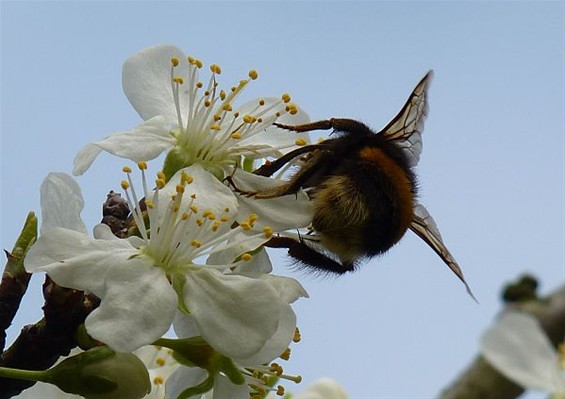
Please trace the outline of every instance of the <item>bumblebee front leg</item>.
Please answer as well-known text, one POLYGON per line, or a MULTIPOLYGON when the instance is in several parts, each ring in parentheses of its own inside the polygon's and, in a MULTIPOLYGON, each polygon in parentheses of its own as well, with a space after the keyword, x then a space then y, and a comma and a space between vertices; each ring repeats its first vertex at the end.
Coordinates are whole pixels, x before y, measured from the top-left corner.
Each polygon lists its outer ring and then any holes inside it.
POLYGON ((355 133, 359 132, 360 133, 367 134, 368 127, 361 122, 352 119, 340 118, 333 118, 326 120, 322 120, 306 124, 298 125, 289 125, 274 123, 275 126, 284 129, 297 132, 306 132, 316 130, 326 130, 333 129, 337 131, 355 133))

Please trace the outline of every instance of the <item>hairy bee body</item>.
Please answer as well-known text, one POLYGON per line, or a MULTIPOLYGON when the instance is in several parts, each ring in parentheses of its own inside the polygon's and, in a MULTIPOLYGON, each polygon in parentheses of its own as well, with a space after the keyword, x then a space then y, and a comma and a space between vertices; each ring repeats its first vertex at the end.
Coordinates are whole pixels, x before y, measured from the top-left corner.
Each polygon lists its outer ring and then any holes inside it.
POLYGON ((359 121, 355 127, 355 131, 340 132, 341 137, 328 140, 326 151, 322 149, 319 158, 328 157, 323 162, 326 166, 322 176, 306 182, 305 187, 313 186, 309 194, 313 201, 315 210, 312 225, 318 236, 323 247, 337 255, 344 266, 343 271, 352 270, 359 259, 379 255, 385 252, 398 242, 408 228, 412 219, 413 203, 416 193, 415 176, 399 148, 380 137, 359 121))
POLYGON ((270 176, 288 164, 299 164, 299 170, 284 184, 255 192, 239 190, 234 186, 237 192, 259 200, 270 199, 296 193, 300 190, 306 191, 314 206, 310 232, 297 238, 287 235, 274 236, 266 245, 277 248, 287 248, 289 254, 301 265, 311 270, 341 274, 354 270, 360 260, 382 254, 398 242, 409 229, 428 244, 442 259, 465 285, 469 294, 473 296, 463 276, 461 269, 445 245, 435 222, 427 210, 417 199, 417 186, 415 174, 412 170, 418 163, 422 147, 421 137, 428 110, 427 91, 432 75, 431 70, 418 83, 401 110, 383 129, 376 133, 363 123, 352 119, 333 118, 301 125, 275 125, 283 129, 298 132, 333 129, 337 137, 296 149, 271 162, 263 165, 253 173, 264 176, 270 176))

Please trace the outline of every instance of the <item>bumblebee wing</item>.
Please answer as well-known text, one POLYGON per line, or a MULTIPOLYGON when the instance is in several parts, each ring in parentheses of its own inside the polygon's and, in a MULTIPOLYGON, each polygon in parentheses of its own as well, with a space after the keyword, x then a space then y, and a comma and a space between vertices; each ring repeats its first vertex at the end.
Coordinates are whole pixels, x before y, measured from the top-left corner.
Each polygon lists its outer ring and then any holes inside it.
POLYGON ((443 260, 448 266, 465 285, 468 293, 476 302, 478 302, 472 292, 464 277, 461 269, 452 255, 444 244, 438 228, 433 218, 422 204, 416 203, 413 212, 413 219, 410 228, 413 232, 426 242, 443 260))
POLYGON ((380 133, 387 139, 395 142, 403 151, 409 161, 409 166, 414 166, 418 163, 422 149, 422 140, 421 136, 424 126, 424 122, 428 113, 427 90, 433 76, 433 72, 431 69, 422 79, 414 89, 404 106, 397 116, 392 120, 388 124, 380 133))

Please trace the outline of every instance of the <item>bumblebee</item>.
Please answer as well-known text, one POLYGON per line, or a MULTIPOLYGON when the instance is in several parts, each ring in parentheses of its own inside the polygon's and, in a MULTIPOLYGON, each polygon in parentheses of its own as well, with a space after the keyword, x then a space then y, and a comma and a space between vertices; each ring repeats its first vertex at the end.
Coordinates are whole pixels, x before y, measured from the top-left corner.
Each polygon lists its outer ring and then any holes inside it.
POLYGON ((417 201, 418 186, 413 168, 417 165, 422 148, 421 136, 428 111, 427 91, 434 72, 430 70, 416 86, 398 115, 377 133, 361 122, 350 119, 334 118, 296 126, 276 124, 279 128, 297 132, 333 129, 335 136, 320 143, 298 148, 271 162, 266 163, 253 173, 269 177, 285 166, 294 163, 299 165, 299 170, 285 184, 269 189, 255 192, 235 190, 257 200, 275 198, 305 190, 314 206, 314 213, 309 234, 300 236, 296 239, 291 237, 273 237, 267 246, 288 249, 288 253, 301 265, 315 271, 342 274, 356 269, 361 260, 383 254, 399 241, 409 228, 434 250, 465 285, 469 294, 473 296, 457 263, 444 244, 435 222, 424 206, 417 201))

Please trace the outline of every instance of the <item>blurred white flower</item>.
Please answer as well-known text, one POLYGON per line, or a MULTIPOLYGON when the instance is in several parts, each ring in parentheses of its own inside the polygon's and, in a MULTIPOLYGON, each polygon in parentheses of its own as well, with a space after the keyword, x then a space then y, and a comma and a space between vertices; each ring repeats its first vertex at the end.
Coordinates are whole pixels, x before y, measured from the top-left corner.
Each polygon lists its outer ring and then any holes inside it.
POLYGON ((140 348, 133 352, 146 366, 148 370, 152 387, 151 392, 143 399, 165 399, 165 384, 170 375, 180 366, 178 362, 172 356, 173 351, 170 349, 152 345, 148 345, 140 348))
MULTIPOLYGON (((141 237, 133 236, 126 239, 117 239, 105 224, 96 226, 93 240, 83 232, 57 227, 47 229, 29 252, 25 260, 25 267, 30 272, 47 272, 56 283, 64 287, 90 291, 101 299, 101 305, 86 318, 85 326, 92 337, 105 343, 117 351, 128 352, 155 341, 169 329, 177 308, 192 315, 199 329, 202 337, 215 348, 233 348, 241 358, 254 355, 277 331, 280 311, 279 294, 270 280, 245 275, 223 274, 224 269, 235 266, 252 258, 250 252, 258 248, 269 239, 271 233, 267 227, 260 235, 250 230, 255 216, 233 228, 233 217, 237 212, 237 200, 231 191, 199 166, 195 165, 178 172, 165 186, 164 179, 157 179, 157 190, 148 191, 144 176, 143 187, 149 228, 143 228, 145 215, 138 206, 139 198, 130 181, 123 183, 141 237), (234 257, 224 264, 200 264, 197 260, 230 248, 239 248, 234 257)), ((53 193, 65 193, 64 189, 49 191, 53 193)), ((57 199, 48 200, 42 197, 48 203, 58 203, 57 199)), ((65 180, 58 179, 54 184, 65 184, 65 180)), ((64 203, 67 199, 58 199, 64 203)))
POLYGON ((509 311, 503 315, 495 325, 486 331, 481 341, 481 353, 491 365, 508 378, 525 388, 543 390, 552 394, 553 399, 565 399, 565 354, 562 349, 559 354, 554 348, 536 319, 526 314, 513 311, 509 311))
POLYGON ((123 67, 123 86, 125 94, 144 122, 129 130, 115 133, 98 142, 86 145, 76 156, 73 174, 78 175, 83 174, 102 150, 135 161, 147 161, 155 158, 164 151, 169 151, 164 171, 168 178, 181 168, 198 163, 218 177, 223 179, 227 170, 240 163, 243 156, 251 160, 270 156, 277 157, 299 145, 306 145, 305 134, 299 135, 273 126, 273 122, 288 124, 299 124, 308 122, 308 116, 290 101, 290 96, 286 93, 279 98, 267 97, 247 102, 236 109, 233 104, 247 84, 258 77, 257 71, 250 71, 248 79, 242 80, 235 86, 225 91, 219 88, 217 78, 222 68, 214 64, 210 66, 211 76, 207 84, 202 83, 197 74, 203 65, 201 61, 185 55, 179 48, 168 45, 159 45, 144 49, 127 59, 123 67))
MULTIPOLYGON (((349 397, 344 388, 336 381, 328 377, 317 380, 308 386, 298 394, 288 394, 288 398, 294 399, 348 399, 349 397)), ((281 397, 271 392, 267 397, 267 399, 277 399, 281 397)), ((286 394, 284 398, 287 398, 286 394)))

